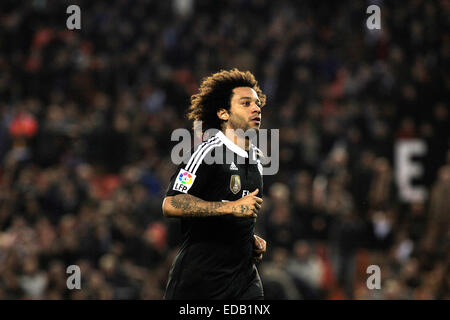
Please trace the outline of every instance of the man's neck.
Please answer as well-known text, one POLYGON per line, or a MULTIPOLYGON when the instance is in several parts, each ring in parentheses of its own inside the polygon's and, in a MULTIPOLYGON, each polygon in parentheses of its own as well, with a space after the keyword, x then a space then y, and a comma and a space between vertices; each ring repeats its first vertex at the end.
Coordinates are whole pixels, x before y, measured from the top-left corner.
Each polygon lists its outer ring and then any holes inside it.
POLYGON ((235 131, 232 129, 225 129, 227 130, 223 131, 224 135, 235 144, 241 148, 247 151, 249 150, 249 139, 248 137, 244 137, 237 135, 235 131))

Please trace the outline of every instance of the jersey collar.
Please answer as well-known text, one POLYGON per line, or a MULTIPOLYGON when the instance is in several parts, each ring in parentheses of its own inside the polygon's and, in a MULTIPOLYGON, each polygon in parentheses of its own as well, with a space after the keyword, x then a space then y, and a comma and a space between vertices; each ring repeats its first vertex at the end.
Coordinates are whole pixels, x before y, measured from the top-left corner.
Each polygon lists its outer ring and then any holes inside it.
MULTIPOLYGON (((227 137, 226 137, 222 131, 218 131, 216 135, 228 148, 240 156, 246 158, 248 158, 248 152, 240 147, 234 143, 227 137)), ((252 143, 250 147, 253 148, 254 146, 252 143)))

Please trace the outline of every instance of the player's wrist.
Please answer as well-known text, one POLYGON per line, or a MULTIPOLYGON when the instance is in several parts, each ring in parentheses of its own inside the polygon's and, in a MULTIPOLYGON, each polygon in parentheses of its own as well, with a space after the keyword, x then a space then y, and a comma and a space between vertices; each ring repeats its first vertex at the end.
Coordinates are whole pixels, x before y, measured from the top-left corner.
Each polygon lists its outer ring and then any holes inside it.
POLYGON ((227 215, 232 215, 233 213, 233 203, 231 200, 230 202, 226 202, 224 209, 224 214, 227 215))

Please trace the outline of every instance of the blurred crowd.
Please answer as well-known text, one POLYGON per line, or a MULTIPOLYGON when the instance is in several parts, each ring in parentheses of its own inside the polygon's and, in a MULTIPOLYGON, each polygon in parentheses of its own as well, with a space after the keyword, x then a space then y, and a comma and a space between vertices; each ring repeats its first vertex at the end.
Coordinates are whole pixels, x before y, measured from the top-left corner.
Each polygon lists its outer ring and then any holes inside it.
POLYGON ((170 160, 172 130, 192 127, 185 117, 191 94, 195 93, 203 77, 222 69, 252 70, 269 100, 263 111, 263 128, 280 128, 280 169, 277 175, 264 177, 264 203, 255 232, 267 240, 268 250, 259 267, 267 299, 450 299, 450 143, 450 122, 447 95, 450 83, 445 70, 449 70, 449 1, 270 1, 266 0, 76 1, 4 1, 0 5, 0 299, 161 299, 171 263, 180 243, 179 221, 164 218, 160 206, 175 165, 170 160), (401 202, 395 178, 394 144, 401 139, 421 139, 428 146, 421 181, 428 193, 423 201, 401 202), (66 7, 77 3, 81 9, 81 30, 66 30, 66 7), (381 7, 381 30, 366 29, 366 8, 373 3, 381 7), (67 290, 67 266, 78 265, 81 270, 81 290, 67 290), (381 267, 381 290, 369 290, 366 285, 368 265, 381 267))

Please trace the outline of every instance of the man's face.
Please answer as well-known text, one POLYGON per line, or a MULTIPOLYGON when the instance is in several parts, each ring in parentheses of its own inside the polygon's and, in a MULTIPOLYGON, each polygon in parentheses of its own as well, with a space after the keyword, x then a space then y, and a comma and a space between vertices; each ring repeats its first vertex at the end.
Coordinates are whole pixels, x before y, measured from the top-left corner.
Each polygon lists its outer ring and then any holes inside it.
POLYGON ((230 114, 228 121, 228 128, 236 130, 237 129, 241 129, 245 132, 246 130, 251 129, 259 130, 261 122, 261 103, 255 90, 249 87, 238 87, 233 89, 233 93, 231 101, 230 114))

